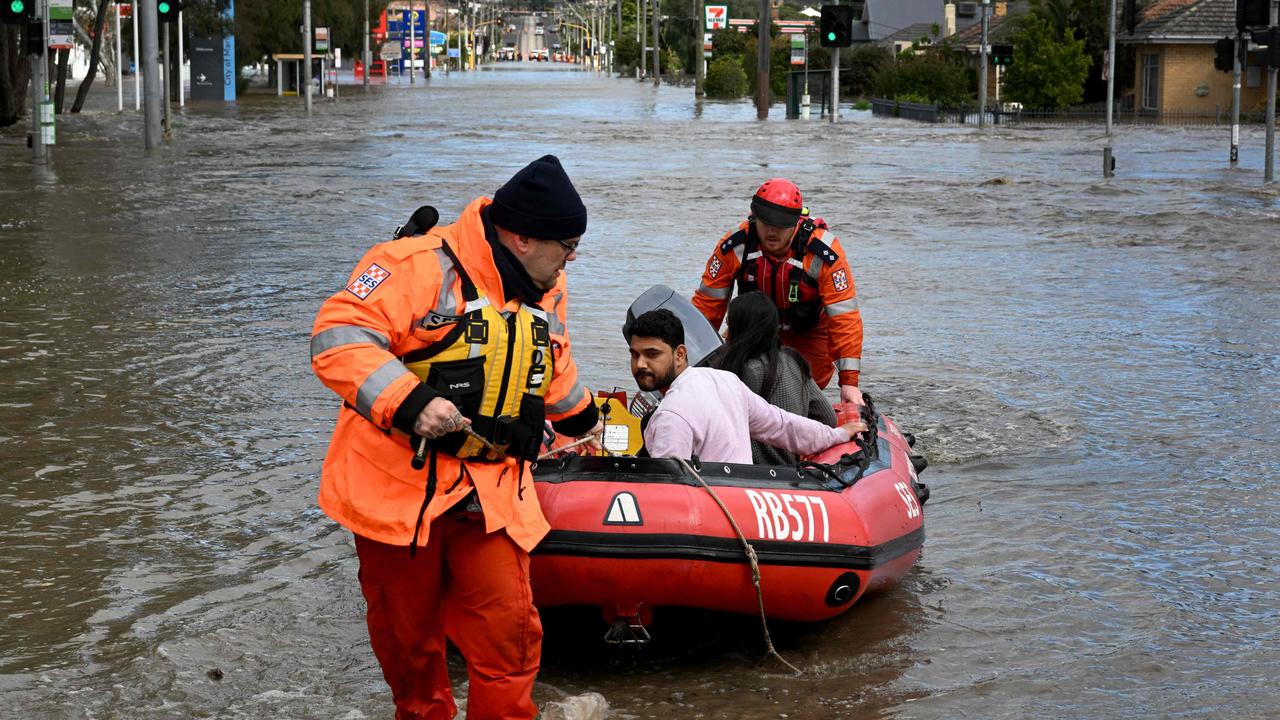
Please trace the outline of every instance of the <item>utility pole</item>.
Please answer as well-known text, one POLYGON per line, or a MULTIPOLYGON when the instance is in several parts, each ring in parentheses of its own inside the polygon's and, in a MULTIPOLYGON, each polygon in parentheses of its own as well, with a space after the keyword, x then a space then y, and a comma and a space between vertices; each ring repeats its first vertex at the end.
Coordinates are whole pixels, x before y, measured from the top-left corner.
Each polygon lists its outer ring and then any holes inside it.
POLYGON ((1232 123, 1229 165, 1234 168, 1238 163, 1239 150, 1241 91, 1241 81, 1242 69, 1241 54, 1243 50, 1243 40, 1242 33, 1238 28, 1235 37, 1233 57, 1232 123))
POLYGON ((185 97, 183 75, 184 41, 183 22, 183 14, 180 9, 177 15, 177 81, 176 85, 178 93, 178 105, 180 108, 185 107, 185 97))
POLYGON ((760 0, 760 16, 757 26, 757 87, 756 92, 757 120, 764 120, 768 118, 770 96, 769 81, 770 55, 769 43, 770 37, 770 0, 760 0))
POLYGON ((694 18, 695 31, 694 36, 695 52, 694 56, 695 68, 695 98, 702 98, 705 94, 705 60, 704 39, 706 30, 705 25, 705 6, 703 0, 694 0, 695 9, 694 18))
POLYGON ((648 4, 647 0, 636 0, 637 18, 637 41, 640 47, 640 54, 637 72, 637 78, 640 79, 644 77, 647 66, 647 55, 645 51, 645 45, 647 42, 647 36, 645 33, 645 24, 648 12, 648 4))
POLYGON ((118 112, 123 112, 123 76, 121 26, 120 9, 120 5, 116 4, 114 11, 115 31, 114 35, 115 47, 115 54, 117 69, 117 98, 118 112))
POLYGON ((140 50, 139 46, 140 40, 139 30, 140 26, 138 0, 133 0, 131 7, 131 31, 133 46, 133 55, 135 86, 135 110, 141 110, 142 89, 141 82, 142 75, 141 71, 142 67, 140 50))
MULTIPOLYGON (((980 52, 980 63, 978 97, 978 128, 986 128, 986 117, 987 67, 989 62, 988 49, 988 32, 989 28, 988 19, 989 0, 983 0, 981 6, 981 29, 980 52)), ((1114 23, 1114 8, 1112 14, 1114 23)))
MULTIPOLYGON (((1268 68, 1266 119, 1266 149, 1264 177, 1264 182, 1268 184, 1274 182, 1275 168, 1275 141, 1277 86, 1277 78, 1280 69, 1273 65, 1268 68)), ((1272 0, 1270 11, 1270 25, 1273 29, 1280 24, 1280 0, 1272 0)), ((1270 48, 1271 54, 1275 55, 1275 48, 1270 48)), ((1273 43, 1275 34, 1273 31, 1273 43)))
POLYGON ((415 84, 416 72, 416 59, 415 55, 416 51, 416 15, 414 5, 414 0, 409 0, 408 22, 410 33, 409 59, 410 79, 411 85, 415 84))
POLYGON ((431 60, 432 56, 431 47, 431 31, 430 26, 431 22, 430 5, 430 0, 427 0, 424 4, 424 51, 425 55, 424 60, 423 77, 428 80, 431 76, 431 60))
MULTIPOLYGON (((38 0, 33 7, 38 14, 36 26, 41 28, 40 53, 31 53, 32 110, 31 121, 31 139, 32 159, 35 164, 46 164, 49 159, 49 152, 44 140, 43 120, 48 97, 48 83, 45 75, 48 66, 47 61, 47 0, 38 0)), ((31 32, 32 24, 27 24, 26 32, 31 32)), ((7 32, 7 26, 1 26, 0 32, 7 32)))
POLYGON ((311 7, 310 0, 304 0, 304 24, 303 28, 304 60, 303 76, 304 84, 305 109, 308 116, 312 114, 312 85, 311 80, 312 58, 312 40, 311 7))
POLYGON ((1116 0, 1110 0, 1110 16, 1108 26, 1108 46, 1106 71, 1107 75, 1106 140, 1104 146, 1104 178, 1109 178, 1113 176, 1113 159, 1112 134, 1114 99, 1115 50, 1116 34, 1116 0))
POLYGON ((170 88, 172 77, 172 67, 169 48, 171 40, 170 35, 170 23, 166 21, 163 25, 162 41, 163 45, 161 57, 163 66, 162 98, 163 116, 162 124, 163 130, 162 134, 165 140, 171 139, 172 132, 171 109, 171 93, 170 88))
POLYGON ((369 17, 369 1, 365 0, 364 5, 363 44, 363 49, 362 60, 364 72, 363 73, 363 85, 367 91, 370 84, 370 67, 371 61, 369 40, 370 36, 369 17))
POLYGON ((831 124, 836 124, 839 120, 839 89, 840 83, 839 79, 840 63, 840 48, 835 46, 832 50, 831 102, 831 106, 828 117, 831 124))
POLYGON ((156 0, 140 0, 137 7, 140 17, 136 18, 141 28, 141 57, 138 69, 143 73, 144 117, 144 144, 147 151, 159 147, 161 143, 161 94, 158 55, 157 9, 156 0))
MULTIPOLYGON (((660 82, 660 25, 661 13, 659 0, 652 0, 653 4, 652 34, 654 47, 653 48, 653 83, 655 88, 659 86, 660 82)), ((767 2, 767 0, 762 0, 762 2, 767 2)))

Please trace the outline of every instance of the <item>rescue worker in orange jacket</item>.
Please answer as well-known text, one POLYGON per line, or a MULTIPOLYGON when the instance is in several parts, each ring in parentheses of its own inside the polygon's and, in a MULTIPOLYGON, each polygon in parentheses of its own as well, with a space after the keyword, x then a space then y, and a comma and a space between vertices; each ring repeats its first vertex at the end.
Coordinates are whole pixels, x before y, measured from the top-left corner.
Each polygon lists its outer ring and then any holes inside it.
POLYGON ((524 168, 489 199, 473 200, 454 224, 432 228, 438 215, 425 207, 390 241, 374 246, 357 265, 346 286, 322 304, 311 339, 312 366, 318 377, 344 400, 323 467, 319 503, 327 515, 354 533, 371 643, 393 694, 398 718, 452 718, 456 711, 446 667, 446 636, 466 657, 469 680, 468 717, 474 720, 535 717, 531 693, 540 658, 541 624, 531 596, 528 554, 548 531, 528 468, 542 444, 545 416, 561 434, 593 438, 587 445, 598 451, 599 413, 578 376, 566 327, 565 265, 572 260, 587 223, 586 209, 556 157, 547 155, 524 168))
POLYGON ((760 290, 777 305, 782 323, 781 342, 804 355, 817 386, 825 388, 836 370, 839 375, 841 401, 863 403, 859 386, 863 332, 852 272, 840 243, 820 220, 811 220, 803 205, 801 191, 787 179, 773 178, 764 182, 754 194, 748 219, 722 237, 708 261, 692 302, 717 330, 724 317, 736 283, 739 294, 760 290))

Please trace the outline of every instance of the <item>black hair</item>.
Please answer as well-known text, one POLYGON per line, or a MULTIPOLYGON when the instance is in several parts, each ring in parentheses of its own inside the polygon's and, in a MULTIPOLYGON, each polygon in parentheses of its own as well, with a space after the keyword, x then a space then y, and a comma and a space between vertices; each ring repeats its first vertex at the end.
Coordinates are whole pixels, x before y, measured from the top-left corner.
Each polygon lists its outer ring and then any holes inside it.
POLYGON ((624 335, 629 344, 633 337, 656 338, 668 344, 673 350, 684 343, 684 331, 682 323, 671 311, 664 308, 660 308, 643 313, 627 324, 624 330, 624 335))
MULTIPOLYGON (((718 367, 741 377, 748 361, 761 356, 764 360, 765 371, 761 387, 757 391, 761 397, 768 398, 777 379, 780 352, 790 350, 782 347, 779 337, 780 324, 778 311, 772 300, 759 292, 741 294, 729 304, 727 319, 729 331, 728 341, 719 359, 718 367)), ((803 373, 808 376, 808 362, 800 362, 803 373)))

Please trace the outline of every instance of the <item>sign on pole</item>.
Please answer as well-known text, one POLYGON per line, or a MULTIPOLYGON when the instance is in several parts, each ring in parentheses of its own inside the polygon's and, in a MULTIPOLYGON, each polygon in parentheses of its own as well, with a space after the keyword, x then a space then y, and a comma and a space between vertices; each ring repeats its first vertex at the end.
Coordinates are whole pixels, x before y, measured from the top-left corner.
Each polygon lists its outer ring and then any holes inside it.
POLYGON ((71 49, 75 47, 74 32, 74 12, 72 0, 48 0, 49 37, 48 48, 53 49, 71 49))
POLYGON ((327 54, 329 47, 329 28, 325 27, 317 27, 315 30, 315 51, 318 53, 327 54))
POLYGON ((380 58, 385 61, 390 61, 397 60, 401 54, 401 49, 397 43, 391 42, 387 42, 382 45, 379 52, 380 58))
POLYGON ((728 20, 728 6, 720 5, 709 5, 705 7, 706 15, 706 29, 712 31, 726 29, 728 20))
POLYGON ((791 46, 790 64, 794 66, 802 66, 806 64, 806 36, 801 33, 796 35, 791 35, 790 48, 791 46))

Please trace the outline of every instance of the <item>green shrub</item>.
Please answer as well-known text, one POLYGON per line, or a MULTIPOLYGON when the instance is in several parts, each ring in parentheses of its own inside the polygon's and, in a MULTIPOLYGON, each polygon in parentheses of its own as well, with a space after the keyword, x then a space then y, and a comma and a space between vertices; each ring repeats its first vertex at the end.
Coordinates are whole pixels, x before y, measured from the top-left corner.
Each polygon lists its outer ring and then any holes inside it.
POLYGON ((873 86, 877 95, 881 97, 905 99, 909 96, 921 99, 912 101, 954 106, 964 104, 970 97, 969 77, 965 67, 959 59, 945 50, 929 50, 912 54, 903 53, 893 62, 886 62, 876 71, 873 86))
POLYGON ((724 55, 713 60, 709 66, 705 83, 705 92, 708 97, 724 99, 736 99, 745 95, 748 88, 747 76, 742 67, 742 58, 735 55, 724 55))

